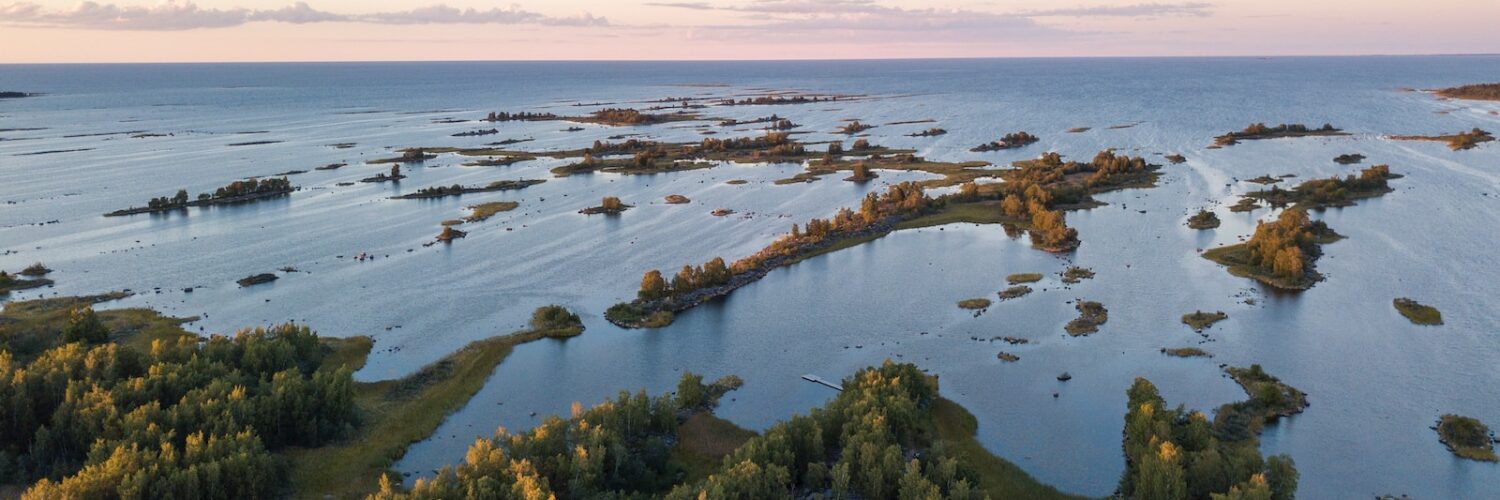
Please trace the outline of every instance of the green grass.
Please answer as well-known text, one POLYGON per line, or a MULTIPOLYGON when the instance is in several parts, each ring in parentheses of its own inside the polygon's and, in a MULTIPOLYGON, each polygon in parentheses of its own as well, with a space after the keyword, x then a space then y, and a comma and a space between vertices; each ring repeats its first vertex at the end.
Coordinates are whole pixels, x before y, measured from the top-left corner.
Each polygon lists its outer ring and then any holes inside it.
POLYGON ((1394 307, 1405 317, 1414 324, 1421 325, 1442 325, 1443 321, 1442 316, 1440 311, 1433 307, 1421 304, 1409 298, 1398 298, 1393 301, 1394 307))
POLYGON ((1006 222, 1016 222, 1002 215, 998 202, 988 202, 950 203, 946 206, 926 215, 898 223, 895 227, 896 230, 912 229, 958 223, 992 224, 1006 222))
MULTIPOLYGON (((354 435, 341 442, 318 448, 289 450, 292 489, 298 498, 362 498, 378 489, 379 478, 403 455, 411 444, 427 438, 451 413, 463 407, 484 384, 497 365, 507 357, 515 346, 555 335, 551 330, 531 330, 477 341, 405 378, 356 385, 356 402, 363 420, 354 435)), ((323 366, 330 369, 345 364, 362 367, 372 344, 367 337, 324 340, 332 349, 323 366)))
POLYGON ((733 423, 703 411, 690 417, 677 428, 677 440, 671 451, 672 459, 682 466, 687 473, 686 477, 678 483, 692 483, 706 478, 718 470, 721 464, 721 459, 758 434, 742 428, 733 423))
MULTIPOLYGON (((70 311, 124 298, 131 294, 123 292, 112 292, 107 294, 78 297, 61 297, 6 303, 0 315, 0 346, 6 346, 19 357, 40 352, 60 344, 62 328, 68 323, 70 311)), ((97 315, 109 331, 112 341, 148 352, 154 340, 171 340, 184 336, 197 337, 181 328, 182 324, 196 319, 164 316, 153 310, 141 308, 98 310, 97 315)))
POLYGON ((976 418, 961 406, 947 399, 939 398, 931 408, 936 437, 946 442, 948 451, 959 460, 961 468, 973 472, 978 482, 977 487, 992 499, 1027 499, 1036 500, 1059 499, 1080 499, 1085 497, 1066 494, 1038 481, 1016 465, 989 452, 976 438, 978 423, 976 418))
POLYGON ((1007 283, 1014 285, 1025 283, 1034 283, 1040 281, 1044 276, 1040 273, 1018 273, 1007 276, 1007 283))

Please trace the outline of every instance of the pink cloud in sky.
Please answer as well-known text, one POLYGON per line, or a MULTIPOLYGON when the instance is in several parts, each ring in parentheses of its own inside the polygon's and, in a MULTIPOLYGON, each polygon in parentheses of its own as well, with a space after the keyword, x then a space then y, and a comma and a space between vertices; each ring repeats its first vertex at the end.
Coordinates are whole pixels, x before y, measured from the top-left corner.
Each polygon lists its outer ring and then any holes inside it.
POLYGON ((1358 0, 1195 0, 1176 2, 1081 0, 1077 3, 1042 0, 538 0, 502 6, 483 0, 367 0, 313 0, 285 4, 278 0, 118 0, 80 2, 37 0, 0 4, 1 62, 544 59, 714 59, 1044 56, 1261 55, 1500 52, 1500 37, 1491 36, 1487 20, 1500 19, 1500 3, 1493 0, 1431 0, 1420 4, 1358 0))

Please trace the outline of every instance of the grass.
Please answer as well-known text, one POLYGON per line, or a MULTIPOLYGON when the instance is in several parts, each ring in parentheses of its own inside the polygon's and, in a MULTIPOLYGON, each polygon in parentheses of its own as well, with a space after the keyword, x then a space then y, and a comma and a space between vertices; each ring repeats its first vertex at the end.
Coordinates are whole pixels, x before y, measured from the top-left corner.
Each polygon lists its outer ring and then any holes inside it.
POLYGON ((972 472, 978 482, 976 486, 990 498, 999 499, 1024 498, 1034 500, 1063 499, 1080 499, 1085 497, 1069 495, 1038 481, 1016 465, 989 452, 976 438, 978 423, 976 418, 961 406, 947 399, 939 398, 934 403, 932 409, 935 436, 946 443, 948 451, 960 462, 960 468, 972 472))
POLYGON ((1198 332, 1200 332, 1210 327, 1217 322, 1228 319, 1228 315, 1221 311, 1211 312, 1205 312, 1200 310, 1193 313, 1183 315, 1181 319, 1183 323, 1188 325, 1198 332))
MULTIPOLYGON (((68 324, 71 311, 101 303, 122 299, 131 294, 123 292, 112 292, 107 294, 78 297, 60 297, 7 303, 0 313, 0 344, 19 357, 42 352, 59 344, 62 328, 68 324)), ((197 337, 181 328, 182 324, 196 319, 164 316, 153 310, 141 308, 98 310, 96 315, 111 333, 111 340, 148 352, 154 340, 170 340, 185 336, 197 337)))
POLYGON ((975 310, 988 308, 992 303, 992 301, 986 298, 972 298, 958 301, 957 306, 964 309, 975 310))
POLYGON ((1001 300, 1008 300, 1022 297, 1034 291, 1029 286, 1021 285, 1017 286, 1013 286, 999 292, 998 295, 1001 300))
POLYGON ((997 202, 951 203, 932 213, 901 222, 894 226, 896 230, 912 229, 958 223, 993 224, 1012 221, 1003 215, 997 202))
POLYGON ((1170 356, 1187 358, 1194 357, 1204 357, 1209 358, 1214 357, 1209 353, 1199 348, 1193 347, 1185 347, 1181 348, 1163 348, 1161 352, 1170 356))
POLYGON ((470 215, 463 220, 466 222, 478 222, 486 220, 496 214, 513 210, 519 206, 518 202, 499 201, 497 202, 489 202, 483 203, 469 207, 471 211, 470 215))
POLYGON ((691 483, 704 479, 717 470, 721 464, 721 459, 758 434, 742 428, 733 423, 706 412, 700 412, 690 417, 677 428, 677 440, 671 451, 672 459, 682 465, 686 472, 686 477, 679 483, 691 483))
POLYGON ((1414 324, 1421 325, 1442 325, 1443 323, 1441 312, 1433 307, 1421 304, 1409 298, 1396 298, 1393 302, 1394 307, 1405 317, 1414 324))
POLYGON ((1040 273, 1019 273, 1013 274, 1007 276, 1008 283, 1014 285, 1025 283, 1034 283, 1040 281, 1044 276, 1040 273))
POLYGON ((1492 462, 1500 461, 1494 450, 1493 437, 1487 427, 1477 419, 1451 414, 1446 414, 1441 416, 1436 429, 1442 442, 1457 456, 1471 460, 1492 462))
MULTIPOLYGON (((356 402, 363 420, 354 435, 343 441, 319 448, 289 450, 292 489, 298 498, 361 498, 377 489, 379 480, 413 443, 426 439, 451 413, 463 407, 484 384, 497 366, 519 345, 539 339, 562 336, 570 331, 554 329, 529 330, 477 341, 405 378, 356 385, 356 402)), ((362 367, 374 342, 364 336, 347 339, 325 339, 331 351, 324 363, 325 370, 345 365, 362 367)))
POLYGON ((1064 283, 1071 284, 1075 284, 1080 282, 1085 279, 1091 279, 1095 277, 1095 273, 1092 269, 1075 266, 1070 266, 1061 273, 1061 278, 1064 283))

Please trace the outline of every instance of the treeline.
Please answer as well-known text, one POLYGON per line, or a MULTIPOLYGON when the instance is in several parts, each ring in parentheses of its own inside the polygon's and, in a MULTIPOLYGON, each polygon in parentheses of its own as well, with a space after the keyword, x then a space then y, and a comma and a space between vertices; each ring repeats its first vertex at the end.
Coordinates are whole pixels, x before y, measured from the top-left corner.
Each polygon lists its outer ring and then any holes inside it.
POLYGON ((984 152, 1011 149, 1022 147, 1039 141, 1039 138, 1024 131, 1005 134, 1000 140, 990 142, 971 148, 970 152, 984 152))
POLYGON ((519 112, 490 112, 484 120, 490 122, 525 121, 537 121, 556 120, 561 118, 556 115, 551 113, 519 112))
POLYGON ((1223 406, 1211 422, 1203 412, 1169 408, 1153 384, 1139 377, 1129 390, 1123 444, 1127 467, 1116 493, 1119 497, 1146 500, 1293 500, 1299 475, 1291 458, 1283 455, 1262 459, 1256 437, 1267 419, 1279 415, 1288 398, 1301 395, 1263 372, 1257 364, 1247 370, 1230 369, 1250 394, 1250 400, 1223 406))
POLYGON ((641 112, 638 110, 630 108, 608 108, 591 113, 591 117, 596 121, 607 124, 632 125, 643 125, 657 123, 663 121, 660 116, 641 112))
POLYGON ((1251 239, 1247 241, 1249 264, 1280 278, 1291 280, 1305 280, 1315 260, 1320 254, 1319 240, 1332 232, 1323 221, 1311 221, 1305 210, 1284 210, 1276 221, 1259 223, 1251 239))
POLYGON ((748 105, 775 105, 798 104, 808 104, 822 102, 828 102, 840 100, 838 96, 808 96, 801 95, 797 96, 760 96, 738 100, 730 99, 719 101, 718 105, 725 106, 748 105))
POLYGON ((1462 99, 1479 100, 1500 100, 1500 83, 1490 83, 1488 84, 1474 84, 1437 90, 1436 93, 1439 97, 1462 99))
POLYGON ((1387 180, 1401 177, 1391 173, 1388 165, 1376 165, 1361 170, 1358 175, 1350 174, 1344 177, 1333 176, 1329 178, 1309 180, 1302 183, 1290 190, 1283 190, 1273 185, 1271 189, 1247 193, 1245 197, 1267 201, 1273 206, 1283 206, 1296 204, 1301 208, 1314 208, 1351 205, 1355 199, 1380 195, 1390 191, 1387 180))
POLYGON ((223 187, 218 188, 212 193, 200 193, 194 201, 190 200, 187 190, 180 190, 171 197, 159 197, 149 200, 147 208, 151 210, 168 210, 182 208, 192 205, 205 205, 229 199, 259 195, 283 194, 295 189, 286 177, 276 178, 269 178, 262 180, 253 177, 245 180, 235 181, 223 187))
POLYGON ((1281 124, 1274 126, 1268 126, 1263 123, 1252 123, 1241 131, 1228 133, 1215 138, 1215 145, 1222 147, 1237 144, 1241 140, 1255 140, 1282 137, 1293 137, 1313 135, 1331 135, 1342 134, 1341 130, 1326 123, 1320 128, 1312 129, 1302 124, 1281 124))
POLYGON ((356 420, 350 369, 322 370, 324 351, 317 336, 305 326, 287 324, 265 329, 243 330, 230 337, 157 339, 145 350, 109 340, 128 333, 110 331, 90 308, 75 309, 55 340, 38 351, 0 349, 0 455, 0 482, 31 484, 25 498, 267 498, 279 495, 285 470, 272 451, 284 448, 317 446, 347 434, 356 420))
POLYGON ((668 395, 649 397, 643 390, 634 394, 622 391, 616 399, 585 409, 575 402, 571 418, 548 417, 538 427, 521 434, 510 434, 501 429, 493 439, 478 439, 467 451, 465 463, 455 468, 445 468, 430 480, 419 479, 410 492, 398 492, 387 476, 382 478, 381 489, 373 499, 528 498, 624 498, 658 496, 670 490, 682 474, 681 466, 672 460, 671 450, 679 424, 692 414, 711 409, 725 392, 735 389, 743 382, 731 375, 706 386, 698 375, 684 372, 675 397, 668 395))
MULTIPOLYGON (((1030 235, 1034 246, 1047 251, 1060 252, 1070 251, 1080 245, 1076 229, 1068 227, 1059 206, 1075 206, 1091 202, 1093 192, 1131 185, 1152 182, 1157 167, 1146 162, 1144 158, 1118 155, 1111 150, 1100 151, 1089 163, 1070 161, 1064 162, 1058 153, 1048 152, 1035 160, 1016 162, 1017 169, 998 189, 1001 213, 1013 220, 1028 222, 1030 235)), ((978 187, 966 185, 961 192, 967 196, 978 197, 978 187)))

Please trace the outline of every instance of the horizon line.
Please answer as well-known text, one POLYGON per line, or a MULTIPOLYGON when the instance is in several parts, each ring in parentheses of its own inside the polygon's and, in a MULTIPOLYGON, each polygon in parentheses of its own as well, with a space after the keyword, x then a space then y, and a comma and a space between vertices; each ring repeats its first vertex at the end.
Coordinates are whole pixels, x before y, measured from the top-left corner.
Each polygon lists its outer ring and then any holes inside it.
POLYGON ((408 63, 694 63, 717 62, 866 62, 895 61, 967 61, 990 60, 1073 60, 1096 59, 1255 59, 1278 58, 1292 59, 1382 57, 1489 57, 1500 56, 1500 52, 1477 52, 1473 53, 1397 53, 1317 54, 1173 55, 1082 55, 906 57, 802 58, 647 59, 458 59, 427 59, 385 60, 377 59, 279 60, 165 61, 85 61, 63 62, 0 62, 0 66, 89 65, 153 65, 234 64, 350 64, 373 63, 403 64, 408 63))

